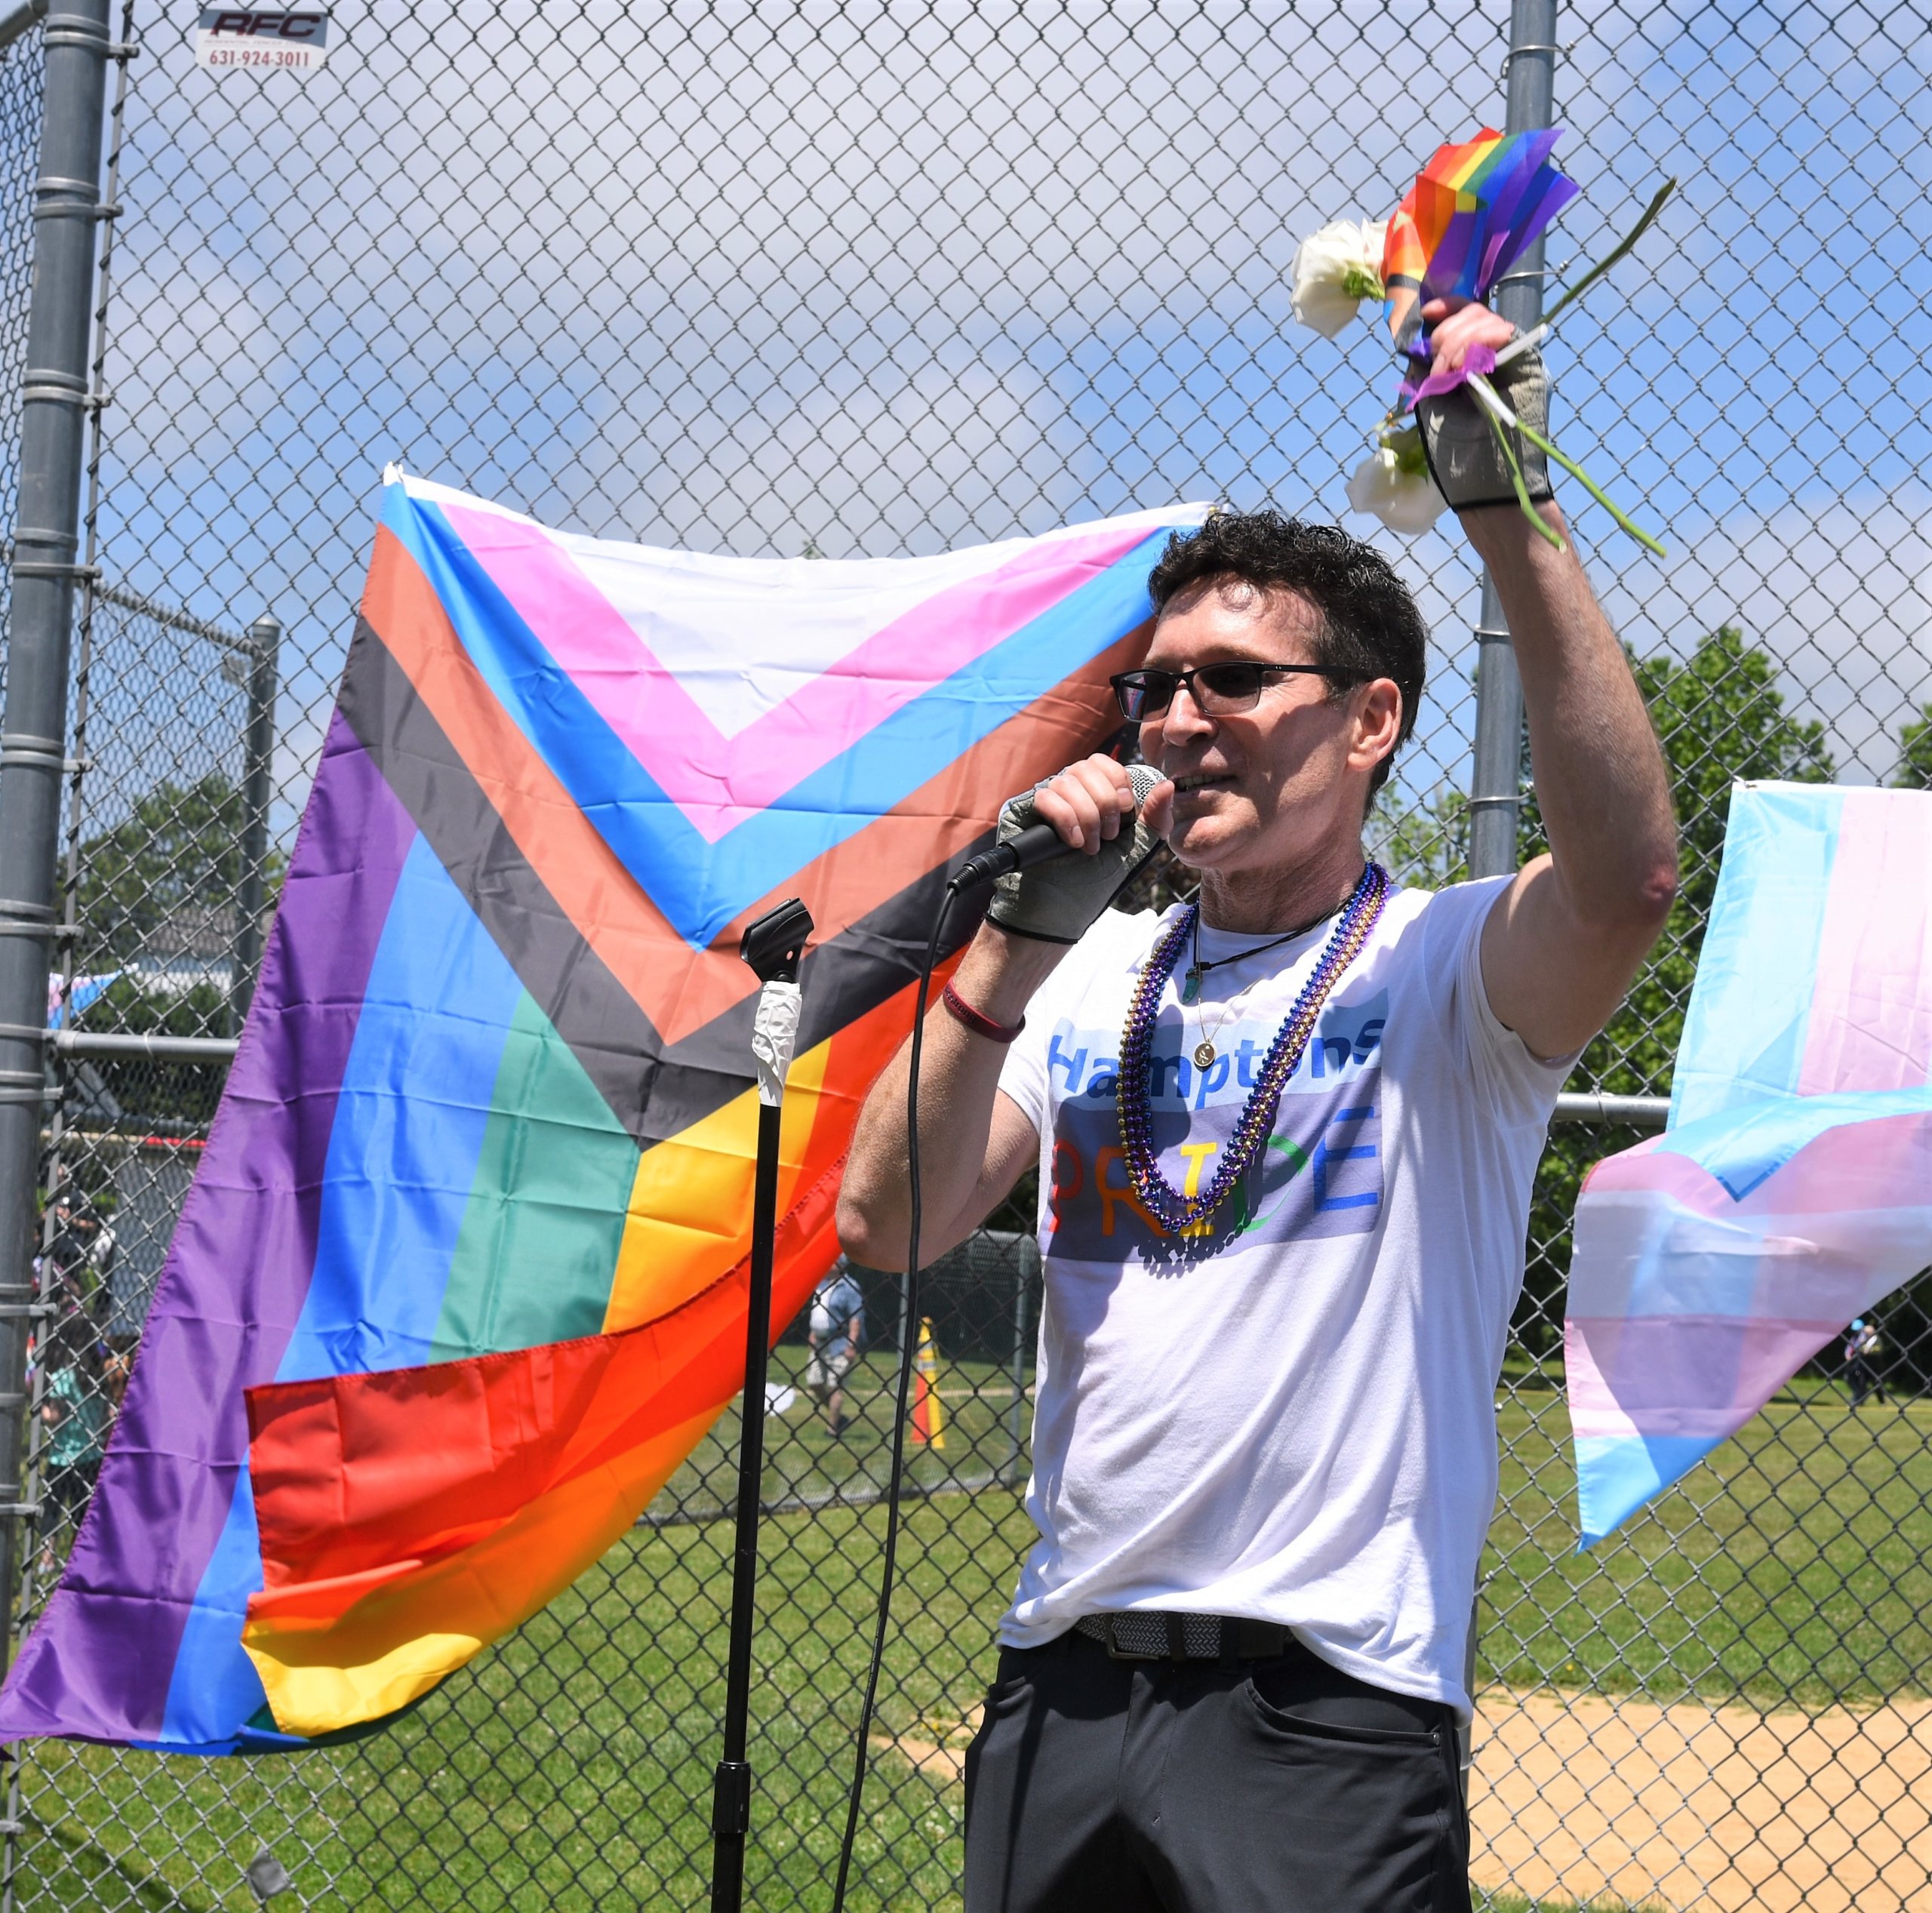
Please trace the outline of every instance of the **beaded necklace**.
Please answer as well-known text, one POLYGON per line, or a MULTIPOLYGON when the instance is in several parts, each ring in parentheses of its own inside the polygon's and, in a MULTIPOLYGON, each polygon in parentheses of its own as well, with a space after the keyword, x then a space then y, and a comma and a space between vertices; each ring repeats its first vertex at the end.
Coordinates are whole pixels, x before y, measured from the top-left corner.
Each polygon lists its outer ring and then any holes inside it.
POLYGON ((1367 866, 1314 969, 1264 1057, 1259 1075, 1208 1189, 1190 1198, 1174 1190, 1162 1175, 1152 1139, 1150 1050, 1161 992, 1193 930, 1199 906, 1190 906, 1156 946, 1143 968, 1131 1001, 1122 1039, 1116 1091, 1117 1111, 1128 1180, 1137 1196, 1162 1229, 1174 1235, 1198 1229, 1220 1207, 1266 1142, 1284 1084, 1298 1066, 1323 1004, 1336 984, 1366 944, 1392 887, 1386 872, 1372 861, 1367 866))
POLYGON ((1244 961, 1257 955, 1300 937, 1337 912, 1332 909, 1291 930, 1222 958, 1203 961, 1199 954, 1199 915, 1197 909, 1191 931, 1192 958, 1179 992, 1182 1005, 1191 1007, 1198 1001, 1204 980, 1212 970, 1244 961))

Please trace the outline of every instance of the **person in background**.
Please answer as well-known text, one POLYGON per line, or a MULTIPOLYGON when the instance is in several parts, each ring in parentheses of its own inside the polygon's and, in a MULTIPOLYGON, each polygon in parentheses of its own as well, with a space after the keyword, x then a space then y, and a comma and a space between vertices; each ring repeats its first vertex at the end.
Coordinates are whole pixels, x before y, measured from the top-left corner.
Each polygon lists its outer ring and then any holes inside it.
POLYGON ((104 1292, 109 1285, 118 1254, 118 1241, 108 1216, 90 1204, 80 1210, 79 1219, 86 1247, 85 1259, 94 1280, 97 1292, 104 1292))
POLYGON ((1882 1346, 1875 1327, 1862 1317, 1850 1323, 1844 1346, 1844 1368, 1850 1395, 1850 1405, 1855 1410, 1868 1397, 1881 1392, 1876 1362, 1882 1346))
POLYGON ((56 1567, 56 1544, 63 1533, 70 1541, 93 1495, 104 1449, 108 1405, 96 1329, 85 1312, 71 1309, 57 1317, 38 1352, 42 1377, 40 1416, 43 1424, 42 1478, 38 1529, 41 1546, 38 1572, 51 1578, 56 1567))
POLYGON ((844 1409, 844 1382, 858 1355, 863 1336, 864 1306, 862 1290, 847 1261, 841 1257, 819 1285, 813 1297, 808 1323, 808 1337, 811 1354, 805 1374, 805 1387, 824 1404, 829 1432, 835 1438, 841 1436, 847 1424, 844 1409))

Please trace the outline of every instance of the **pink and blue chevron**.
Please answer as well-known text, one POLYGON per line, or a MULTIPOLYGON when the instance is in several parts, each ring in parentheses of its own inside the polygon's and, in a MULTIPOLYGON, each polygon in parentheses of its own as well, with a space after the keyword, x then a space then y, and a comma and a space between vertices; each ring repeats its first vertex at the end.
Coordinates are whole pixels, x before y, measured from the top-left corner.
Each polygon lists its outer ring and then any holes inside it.
POLYGON ((1001 800, 1106 741, 1119 724, 1107 679, 1141 661, 1152 620, 1149 569, 1208 509, 1183 505, 915 559, 774 561, 659 550, 552 530, 481 499, 392 472, 340 689, 234 1066, 158 1285, 123 1406, 64 1576, 0 1690, 0 1740, 52 1734, 198 1754, 281 1751, 391 1718, 540 1609, 622 1537, 742 1384, 758 1108, 751 1041, 757 981, 736 954, 744 923, 795 893, 815 919, 781 1136, 772 1319, 789 1320, 837 1253, 832 1205, 860 1101, 909 1028, 920 957, 949 870, 990 840, 1001 800))
POLYGON ((1586 1183, 1577 1213, 1564 1344, 1583 1547, 1592 1546, 1740 1427, 1848 1323, 1932 1262, 1932 793, 1768 783, 1734 787, 1722 869, 1677 1064, 1666 1132, 1598 1165, 1586 1183))

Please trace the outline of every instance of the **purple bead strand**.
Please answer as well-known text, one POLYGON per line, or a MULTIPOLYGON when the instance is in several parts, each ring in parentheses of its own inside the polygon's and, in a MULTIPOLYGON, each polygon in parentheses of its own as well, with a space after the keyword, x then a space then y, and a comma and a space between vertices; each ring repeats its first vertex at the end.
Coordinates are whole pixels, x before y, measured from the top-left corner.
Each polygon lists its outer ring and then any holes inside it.
POLYGON ((1392 887, 1386 872, 1372 862, 1367 866, 1317 964, 1271 1045, 1210 1187, 1190 1199, 1172 1188, 1161 1173, 1153 1142, 1149 1058, 1161 994, 1193 927, 1199 906, 1190 906, 1151 954, 1131 1001, 1122 1043, 1116 1092, 1117 1113, 1129 1184, 1162 1229, 1175 1235, 1198 1227, 1215 1213, 1251 1166, 1270 1133, 1282 1090, 1299 1064, 1322 1006, 1336 984, 1366 944, 1392 887))

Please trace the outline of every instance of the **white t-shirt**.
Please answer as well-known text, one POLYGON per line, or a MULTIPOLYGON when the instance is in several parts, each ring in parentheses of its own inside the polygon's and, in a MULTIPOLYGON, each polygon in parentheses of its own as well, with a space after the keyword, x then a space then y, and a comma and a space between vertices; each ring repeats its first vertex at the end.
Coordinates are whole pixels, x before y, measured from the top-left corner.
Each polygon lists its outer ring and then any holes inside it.
MULTIPOLYGON (((1035 997, 1000 1081, 1041 1136, 1039 1229, 1044 1270, 1029 1512, 1039 1531, 1000 1634, 1007 1645, 1041 1645, 1089 1612, 1144 1609, 1247 1616, 1287 1624, 1323 1658, 1370 1683, 1469 1709, 1463 1666, 1476 1568, 1497 1489, 1494 1391, 1522 1272, 1531 1185, 1567 1061, 1540 1062, 1491 1011, 1480 973, 1479 933, 1504 879, 1391 894, 1367 946, 1334 988, 1281 1101, 1269 1144, 1201 1237, 1161 1235, 1128 1191, 1114 1091, 1120 1036, 1139 969, 1174 915, 1105 915, 1035 997)), ((1266 1053, 1334 927, 1331 919, 1300 940, 1206 973, 1198 1006, 1180 1005, 1185 950, 1165 988, 1152 1046, 1154 1134, 1169 1185, 1186 1193, 1207 1186, 1266 1053), (1191 1057, 1204 1035, 1219 1053, 1204 1071, 1191 1057)), ((1204 961, 1241 952, 1257 940, 1201 930, 1204 961)))

